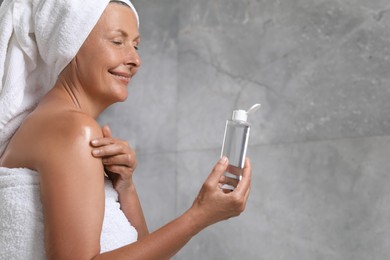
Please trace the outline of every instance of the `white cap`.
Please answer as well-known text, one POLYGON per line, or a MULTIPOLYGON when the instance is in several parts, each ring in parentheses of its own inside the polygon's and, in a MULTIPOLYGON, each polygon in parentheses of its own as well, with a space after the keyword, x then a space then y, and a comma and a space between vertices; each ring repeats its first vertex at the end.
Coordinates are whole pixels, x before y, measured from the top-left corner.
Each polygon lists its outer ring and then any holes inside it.
POLYGON ((238 121, 247 122, 247 120, 248 114, 253 112, 257 110, 262 105, 258 104, 255 104, 247 111, 239 109, 240 110, 234 110, 232 116, 232 120, 234 121, 238 121))
POLYGON ((247 112, 244 110, 234 110, 232 116, 232 120, 235 121, 241 121, 246 122, 247 120, 247 112))

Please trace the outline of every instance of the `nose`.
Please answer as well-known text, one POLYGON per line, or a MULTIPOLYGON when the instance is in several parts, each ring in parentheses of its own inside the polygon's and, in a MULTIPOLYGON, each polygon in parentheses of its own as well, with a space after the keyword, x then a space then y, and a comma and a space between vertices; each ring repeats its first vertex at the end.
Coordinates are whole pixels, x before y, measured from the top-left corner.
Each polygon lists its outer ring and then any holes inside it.
POLYGON ((127 54, 125 63, 130 67, 131 71, 135 70, 134 74, 136 72, 141 65, 141 60, 140 56, 138 52, 134 46, 130 46, 127 54))

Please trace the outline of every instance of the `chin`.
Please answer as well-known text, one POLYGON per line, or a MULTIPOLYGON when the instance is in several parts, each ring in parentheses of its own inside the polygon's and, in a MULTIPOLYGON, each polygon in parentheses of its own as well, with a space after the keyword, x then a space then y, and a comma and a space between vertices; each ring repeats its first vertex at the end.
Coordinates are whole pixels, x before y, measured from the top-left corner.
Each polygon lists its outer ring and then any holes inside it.
POLYGON ((128 86, 123 84, 114 84, 116 85, 112 85, 106 93, 106 101, 107 101, 111 104, 119 102, 123 102, 127 99, 128 95, 128 86))
POLYGON ((114 97, 116 97, 116 102, 123 102, 127 99, 128 95, 127 89, 124 91, 122 91, 118 93, 115 94, 118 94, 114 97))
POLYGON ((127 96, 125 97, 124 97, 120 99, 117 100, 117 102, 123 102, 127 100, 127 96))

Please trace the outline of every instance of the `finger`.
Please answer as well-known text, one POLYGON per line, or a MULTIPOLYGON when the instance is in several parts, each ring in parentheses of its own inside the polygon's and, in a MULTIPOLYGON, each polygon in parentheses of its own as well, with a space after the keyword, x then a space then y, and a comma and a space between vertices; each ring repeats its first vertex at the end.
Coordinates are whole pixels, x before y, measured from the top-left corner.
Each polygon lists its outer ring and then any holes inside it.
POLYGON ((104 146, 99 147, 92 150, 92 154, 96 157, 103 157, 116 155, 123 154, 132 154, 132 150, 128 146, 121 143, 116 143, 112 144, 108 144, 104 146))
POLYGON ((102 130, 103 134, 104 137, 108 137, 112 138, 112 133, 110 127, 108 125, 104 125, 106 126, 103 126, 102 130))
POLYGON ((115 143, 115 139, 112 138, 112 134, 110 129, 108 125, 106 125, 102 127, 103 138, 97 138, 92 140, 91 143, 92 146, 97 147, 106 145, 115 143))
POLYGON ((111 138, 107 138, 103 137, 104 138, 99 138, 91 140, 91 145, 94 147, 107 146, 105 145, 113 144, 115 143, 115 139, 111 138))
POLYGON ((226 172, 224 175, 220 177, 219 182, 221 184, 227 184, 231 186, 236 187, 238 184, 239 180, 238 179, 228 178, 230 177, 226 176, 226 172))
POLYGON ((110 173, 119 175, 123 177, 124 179, 127 176, 131 175, 133 171, 134 170, 130 168, 125 166, 111 165, 107 166, 104 168, 110 172, 110 173))
POLYGON ((119 154, 121 155, 117 155, 103 158, 102 162, 103 162, 104 165, 122 165, 133 168, 134 167, 135 169, 135 156, 131 156, 130 154, 119 154))
POLYGON ((208 177, 206 181, 207 182, 209 182, 217 184, 219 181, 219 180, 223 174, 226 170, 228 165, 228 160, 225 156, 221 158, 214 167, 212 171, 208 177))
POLYGON ((248 196, 249 192, 248 192, 250 187, 252 172, 252 168, 250 160, 247 158, 246 158, 241 180, 238 184, 234 192, 239 193, 246 197, 248 196))
POLYGON ((249 187, 244 196, 245 203, 247 201, 250 193, 250 187, 249 187))
POLYGON ((239 180, 233 179, 226 177, 225 182, 227 184, 234 187, 238 187, 237 186, 239 182, 239 180))

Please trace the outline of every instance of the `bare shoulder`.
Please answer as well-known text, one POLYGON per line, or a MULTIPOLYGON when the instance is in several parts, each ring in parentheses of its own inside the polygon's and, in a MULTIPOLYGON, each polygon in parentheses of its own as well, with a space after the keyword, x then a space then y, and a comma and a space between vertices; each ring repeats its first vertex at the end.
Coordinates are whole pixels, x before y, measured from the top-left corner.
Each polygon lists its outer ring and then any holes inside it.
MULTIPOLYGON (((42 139, 49 139, 45 141, 53 140, 51 139, 55 136, 56 141, 63 141, 67 142, 73 139, 78 140, 79 138, 84 139, 90 140, 94 138, 102 136, 102 132, 100 127, 94 118, 82 113, 75 111, 65 111, 63 112, 59 112, 49 116, 41 119, 44 126, 40 128, 41 133, 40 135, 42 139)), ((36 121, 40 121, 39 119, 36 121)))
POLYGON ((39 156, 35 159, 38 164, 47 164, 47 158, 55 161, 68 159, 71 160, 94 160, 90 153, 91 149, 90 145, 90 141, 95 138, 102 136, 101 128, 94 118, 76 111, 65 111, 50 115, 41 119, 36 119, 42 126, 38 126, 39 132, 36 133, 37 141, 41 142, 35 144, 37 147, 45 156, 39 156))
POLYGON ((43 165, 60 164, 66 161, 74 160, 83 158, 84 162, 92 162, 96 161, 91 155, 90 141, 95 138, 102 136, 101 128, 94 118, 80 112, 71 110, 56 110, 55 108, 49 109, 45 108, 44 110, 34 112, 30 114, 12 138, 3 157, 3 164, 7 167, 26 167, 38 171, 43 165))
POLYGON ((102 136, 101 128, 94 118, 80 112, 69 110, 60 110, 52 107, 46 108, 40 111, 35 111, 30 114, 19 128, 12 138, 5 151, 2 157, 1 166, 12 168, 24 167, 37 170, 41 164, 47 164, 52 162, 60 161, 67 158, 62 156, 67 156, 71 159, 82 154, 88 159, 93 159, 88 157, 90 149, 89 142, 93 139, 102 136))

